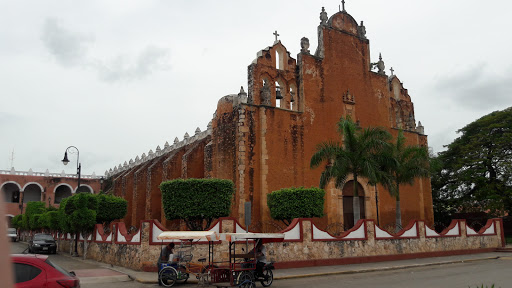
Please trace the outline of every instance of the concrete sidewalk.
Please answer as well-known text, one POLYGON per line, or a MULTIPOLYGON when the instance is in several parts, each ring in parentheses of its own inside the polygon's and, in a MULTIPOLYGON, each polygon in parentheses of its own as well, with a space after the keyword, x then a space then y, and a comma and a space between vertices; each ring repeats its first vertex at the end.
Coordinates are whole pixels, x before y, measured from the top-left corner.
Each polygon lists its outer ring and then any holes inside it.
MULTIPOLYGON (((274 279, 278 280, 307 277, 323 276, 328 275, 361 273, 422 267, 436 265, 442 265, 456 263, 460 263, 476 261, 482 261, 512 256, 512 253, 502 252, 493 252, 489 253, 472 254, 453 256, 426 258, 392 261, 357 264, 307 267, 303 268, 281 269, 274 270, 274 279)), ((115 267, 114 269, 120 272, 128 275, 140 283, 153 284, 157 283, 157 272, 143 272, 135 271, 121 267, 115 267)), ((187 281, 193 283, 198 281, 193 276, 187 281)))

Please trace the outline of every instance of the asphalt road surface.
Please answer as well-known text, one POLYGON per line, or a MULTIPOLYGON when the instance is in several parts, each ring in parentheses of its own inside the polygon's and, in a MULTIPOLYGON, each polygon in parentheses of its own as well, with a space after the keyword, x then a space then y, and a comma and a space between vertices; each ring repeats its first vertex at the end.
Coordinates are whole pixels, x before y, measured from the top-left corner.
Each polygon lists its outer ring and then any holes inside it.
MULTIPOLYGON (((448 287, 452 288, 457 287, 469 288, 478 287, 490 287, 494 284, 496 288, 512 287, 512 252, 510 257, 504 257, 494 260, 486 260, 462 263, 440 265, 389 271, 338 275, 280 280, 276 280, 271 287, 279 288, 292 287, 317 287, 322 288, 355 287, 359 288, 374 287, 384 288, 389 287, 397 288, 406 287, 448 287)), ((69 271, 80 269, 89 269, 96 268, 96 266, 61 255, 49 255, 50 259, 69 271)), ((144 284, 131 281, 125 282, 90 284, 82 284, 82 288, 124 288, 147 287, 160 287, 155 284, 144 284)), ((22 243, 11 243, 11 253, 22 253, 28 245, 22 243)), ((176 285, 176 287, 196 287, 196 285, 186 284, 184 285, 176 285)), ((257 283, 256 287, 261 287, 261 283, 257 283)))

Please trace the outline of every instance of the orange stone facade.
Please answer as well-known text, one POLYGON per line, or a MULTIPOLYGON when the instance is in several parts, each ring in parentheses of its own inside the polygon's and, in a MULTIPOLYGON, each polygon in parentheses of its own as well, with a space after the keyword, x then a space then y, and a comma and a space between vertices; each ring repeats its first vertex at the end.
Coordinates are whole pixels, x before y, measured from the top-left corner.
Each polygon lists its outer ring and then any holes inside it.
MULTIPOLYGON (((233 180, 236 188, 231 214, 244 225, 244 202, 252 201, 252 230, 266 230, 272 223, 266 200, 266 194, 285 187, 318 186, 323 167, 310 169, 310 160, 317 144, 327 140, 341 141, 335 127, 340 118, 350 115, 361 127, 376 126, 384 127, 395 137, 402 128, 409 144, 427 146, 427 138, 420 123, 416 124, 413 104, 407 90, 396 75, 386 75, 383 60, 371 63, 369 43, 363 24, 359 24, 344 10, 327 18, 326 12, 322 11, 318 28, 318 46, 314 54, 309 52, 309 39, 301 39, 301 51, 295 60, 278 39, 271 46, 257 53, 257 57, 248 68, 248 90, 221 98, 208 129, 202 132, 198 128, 191 138, 187 133, 183 140, 148 153, 108 171, 114 193, 129 200, 129 215, 123 220, 129 225, 139 226, 140 220, 157 219, 169 227, 164 215, 158 185, 163 181, 179 178, 207 178, 212 177, 233 180)), ((417 179, 413 186, 405 185, 400 189, 403 224, 419 218, 425 221, 427 225, 433 225, 433 215, 430 179, 417 179)), ((369 185, 366 180, 357 178, 365 218, 378 220, 381 227, 395 223, 395 201, 384 187, 369 185)), ((325 227, 346 222, 350 217, 351 189, 338 189, 330 184, 326 189, 325 217, 313 220, 319 225, 325 227)), ((350 178, 346 185, 354 185, 350 178)))

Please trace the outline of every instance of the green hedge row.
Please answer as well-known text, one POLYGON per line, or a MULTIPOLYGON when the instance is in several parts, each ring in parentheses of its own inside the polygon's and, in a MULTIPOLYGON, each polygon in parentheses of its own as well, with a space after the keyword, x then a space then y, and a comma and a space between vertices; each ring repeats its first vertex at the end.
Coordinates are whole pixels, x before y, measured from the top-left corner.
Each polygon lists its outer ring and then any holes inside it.
POLYGON ((267 204, 269 208, 272 219, 283 221, 288 226, 293 218, 303 218, 322 217, 324 214, 324 202, 325 190, 318 188, 305 188, 301 187, 297 188, 286 188, 275 191, 267 195, 267 204))

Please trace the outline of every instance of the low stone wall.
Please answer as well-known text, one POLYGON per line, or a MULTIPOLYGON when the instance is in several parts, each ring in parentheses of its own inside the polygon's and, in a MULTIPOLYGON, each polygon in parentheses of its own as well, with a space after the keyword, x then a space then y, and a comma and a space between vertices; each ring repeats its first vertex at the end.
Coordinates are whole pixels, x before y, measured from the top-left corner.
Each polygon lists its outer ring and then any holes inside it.
MULTIPOLYGON (((277 268, 283 268, 356 263, 464 254, 491 251, 505 246, 502 219, 490 219, 480 231, 475 231, 468 227, 465 220, 453 220, 450 226, 441 233, 437 233, 420 220, 411 222, 397 234, 391 234, 375 225, 373 220, 360 220, 354 227, 338 237, 333 236, 315 226, 310 219, 295 219, 288 228, 283 231, 285 238, 284 242, 267 244, 267 259, 275 261, 277 268)), ((168 242, 159 242, 156 237, 165 229, 156 219, 141 222, 141 229, 132 234, 127 233, 124 223, 117 223, 113 226, 112 233, 104 234, 102 226, 98 224, 93 234, 88 237, 87 258, 137 270, 156 270, 156 263, 162 246, 168 242)), ((217 232, 242 232, 246 230, 233 218, 222 218, 214 224, 210 230, 217 232)), ((228 257, 228 243, 215 241, 214 261, 226 261, 228 257)), ((192 244, 192 251, 195 259, 208 257, 208 242, 200 241, 192 244)), ((69 252, 71 235, 57 235, 60 240, 59 250, 69 252)), ((83 237, 79 244, 79 255, 83 254, 83 237)))

